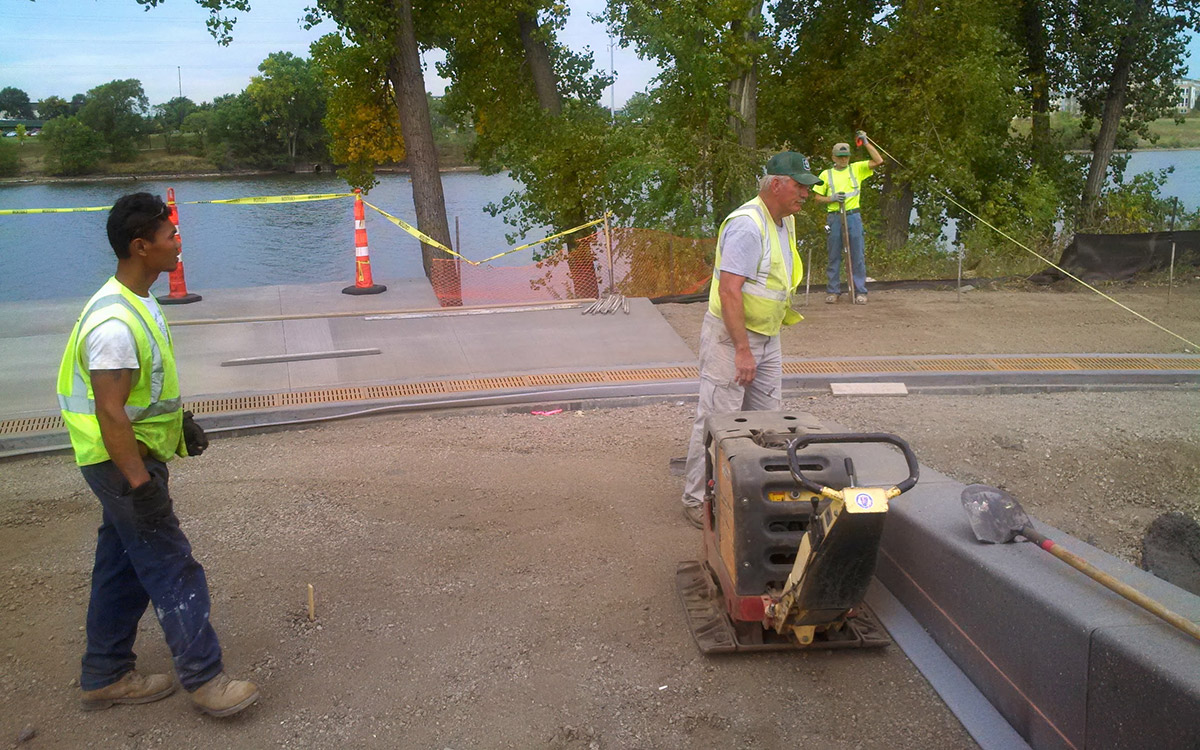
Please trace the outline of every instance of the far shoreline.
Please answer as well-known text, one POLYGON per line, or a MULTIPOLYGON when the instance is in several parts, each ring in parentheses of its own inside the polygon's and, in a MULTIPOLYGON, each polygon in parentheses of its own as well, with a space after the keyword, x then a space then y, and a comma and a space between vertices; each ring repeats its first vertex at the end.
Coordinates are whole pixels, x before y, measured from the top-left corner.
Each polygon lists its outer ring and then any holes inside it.
MULTIPOLYGON (((244 170, 207 172, 143 173, 128 173, 105 175, 84 175, 72 177, 57 177, 45 176, 0 178, 0 188, 11 186, 66 184, 80 184, 198 179, 241 178, 261 176, 311 176, 316 175, 337 177, 336 170, 316 172, 312 171, 244 170)), ((472 164, 439 168, 439 173, 456 173, 479 172, 481 168, 472 164)), ((376 174, 408 174, 412 171, 407 167, 399 166, 388 166, 375 169, 376 174)))

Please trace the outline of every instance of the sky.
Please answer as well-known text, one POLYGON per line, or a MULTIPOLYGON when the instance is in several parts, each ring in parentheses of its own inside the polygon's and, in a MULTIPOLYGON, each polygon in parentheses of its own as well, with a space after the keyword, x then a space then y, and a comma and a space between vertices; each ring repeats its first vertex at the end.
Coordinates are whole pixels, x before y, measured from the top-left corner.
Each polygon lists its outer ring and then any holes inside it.
MULTIPOLYGON (((251 0, 251 12, 238 14, 231 45, 222 48, 210 35, 205 24, 209 14, 193 0, 162 0, 158 7, 147 9, 131 0, 0 0, 0 89, 11 85, 26 92, 34 103, 53 94, 66 99, 112 80, 138 78, 152 106, 182 94, 197 103, 244 90, 263 58, 280 50, 308 58, 310 42, 337 29, 328 20, 308 31, 300 23, 306 7, 315 4, 312 0, 251 0)), ((574 50, 592 49, 597 69, 610 69, 609 39, 604 25, 591 22, 587 15, 601 13, 605 0, 570 0, 571 15, 560 40, 574 50)), ((604 93, 603 104, 621 107, 630 96, 644 89, 658 70, 654 63, 638 60, 635 52, 617 47, 610 53, 618 81, 604 93)), ((432 64, 440 57, 426 56, 426 85, 431 94, 442 95, 447 82, 437 77, 432 64)))
MULTIPOLYGON (((243 90, 261 62, 270 52, 285 51, 308 58, 309 43, 335 28, 327 21, 309 31, 299 21, 311 0, 251 0, 251 12, 238 15, 232 45, 222 48, 209 34, 205 25, 208 13, 193 0, 162 0, 157 8, 148 9, 131 0, 0 0, 0 88, 14 86, 25 91, 33 102, 54 94, 65 99, 112 80, 138 78, 152 106, 182 94, 198 103, 243 90)), ((571 14, 560 40, 574 50, 592 49, 597 69, 609 70, 610 48, 606 28, 588 18, 603 11, 605 0, 569 0, 571 14)), ((644 90, 659 70, 652 62, 639 60, 633 50, 616 46, 610 53, 616 84, 604 93, 602 104, 622 107, 631 95, 644 90)), ((437 57, 427 56, 426 85, 431 94, 442 95, 446 82, 432 68, 437 57)), ((1189 46, 1189 78, 1200 78, 1200 37, 1194 37, 1189 46)))

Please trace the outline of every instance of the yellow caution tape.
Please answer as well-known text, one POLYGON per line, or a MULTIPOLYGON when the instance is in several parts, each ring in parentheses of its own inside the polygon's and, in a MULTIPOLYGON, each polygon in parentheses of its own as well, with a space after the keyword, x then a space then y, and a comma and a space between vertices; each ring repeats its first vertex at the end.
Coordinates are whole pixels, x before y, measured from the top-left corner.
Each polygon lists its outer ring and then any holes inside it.
MULTIPOLYGON (((269 204, 303 202, 328 200, 353 197, 354 193, 338 193, 336 194, 317 194, 251 197, 202 201, 192 201, 180 202, 180 205, 209 204, 269 204)), ((112 205, 93 207, 53 208, 13 209, 0 209, 0 215, 38 214, 53 213, 90 212, 109 211, 112 205)))
POLYGON ((63 208, 43 208, 21 209, 0 209, 0 215, 36 214, 55 213, 84 212, 89 212, 108 211, 113 207, 109 206, 91 207, 63 208))
POLYGON ((480 261, 472 261, 426 235, 411 225, 366 201, 362 202, 371 208, 424 244, 428 244, 461 259, 468 264, 476 266, 563 236, 606 221, 603 217, 541 239, 497 254, 480 261))
POLYGON ((202 201, 187 201, 181 203, 190 205, 195 204, 218 204, 237 205, 289 203, 331 200, 349 197, 353 197, 354 193, 338 193, 334 194, 314 194, 271 196, 263 196, 202 201))
POLYGON ((604 222, 606 218, 602 218, 589 222, 524 245, 497 254, 478 262, 480 264, 538 245, 591 226, 599 224, 604 222))
POLYGON ((379 213, 391 222, 405 231, 423 243, 430 245, 461 259, 466 262, 477 266, 478 264, 468 259, 425 234, 421 232, 416 228, 399 218, 394 216, 383 210, 364 200, 363 203, 379 213))

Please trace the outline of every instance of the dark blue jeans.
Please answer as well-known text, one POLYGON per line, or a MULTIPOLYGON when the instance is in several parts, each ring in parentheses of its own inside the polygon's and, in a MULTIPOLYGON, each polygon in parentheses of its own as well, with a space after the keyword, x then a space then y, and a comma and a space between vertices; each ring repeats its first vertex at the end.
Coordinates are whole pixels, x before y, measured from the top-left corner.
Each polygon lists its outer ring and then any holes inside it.
MULTIPOLYGON (((867 295, 863 226, 861 215, 857 210, 846 215, 852 267, 850 275, 852 280, 854 295, 867 295)), ((840 271, 844 252, 840 212, 827 212, 827 250, 828 254, 827 275, 827 294, 840 294, 840 271)))
MULTIPOLYGON (((221 648, 209 620, 210 600, 204 569, 192 557, 190 545, 171 507, 159 520, 139 526, 128 493, 131 486, 111 461, 80 468, 83 476, 102 504, 102 524, 99 528, 86 626, 88 644, 82 662, 81 689, 94 690, 115 682, 134 667, 136 656, 133 650, 139 620, 151 600, 173 657, 180 683, 188 691, 194 690, 222 672, 221 648)), ((166 484, 168 470, 165 463, 144 457, 147 470, 166 484)))

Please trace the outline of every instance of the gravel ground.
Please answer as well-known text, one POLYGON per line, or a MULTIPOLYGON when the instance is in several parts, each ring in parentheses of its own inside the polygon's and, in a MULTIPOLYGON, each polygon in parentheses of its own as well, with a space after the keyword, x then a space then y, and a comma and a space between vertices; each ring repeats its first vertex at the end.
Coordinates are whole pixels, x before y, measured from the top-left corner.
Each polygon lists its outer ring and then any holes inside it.
MULTIPOLYGON (((499 412, 374 418, 285 432, 216 440, 204 457, 174 462, 172 488, 181 518, 212 585, 214 620, 231 674, 257 679, 265 695, 262 704, 229 721, 208 720, 191 710, 185 697, 85 714, 77 709, 77 678, 98 505, 67 457, 36 457, 4 462, 0 502, 0 744, 15 743, 23 730, 36 733, 22 747, 189 747, 684 748, 707 747, 965 748, 973 741, 895 646, 876 652, 793 652, 719 658, 701 657, 690 638, 672 587, 675 563, 699 555, 699 535, 679 514, 680 478, 669 476, 668 461, 684 453, 693 404, 661 403, 638 407, 590 410, 545 417, 499 412), (306 586, 316 590, 316 620, 307 620, 306 586)), ((963 481, 1006 485, 1037 518, 1135 563, 1144 525, 1167 509, 1196 513, 1200 470, 1200 391, 1181 389, 1125 392, 847 399, 800 396, 786 405, 850 427, 895 432, 909 440, 923 463, 963 481)), ((886 320, 909 321, 902 293, 879 294, 868 307, 813 310, 804 340, 812 356, 835 355, 812 342, 863 340, 856 354, 942 353, 942 326, 915 327, 901 339, 886 320), (882 326, 838 335, 835 313, 879 316, 882 326)), ((168 671, 169 656, 152 616, 145 619, 138 647, 144 671, 168 671)), ((1055 348, 1016 351, 1179 351, 1161 340, 1158 349, 1051 342, 1031 319, 1027 340, 1055 348)), ((674 306, 663 314, 694 344, 701 306, 674 306)), ((975 340, 1021 341, 1004 325, 977 331, 975 340)), ((1139 327, 1125 322, 1130 343, 1150 339, 1139 327)))

